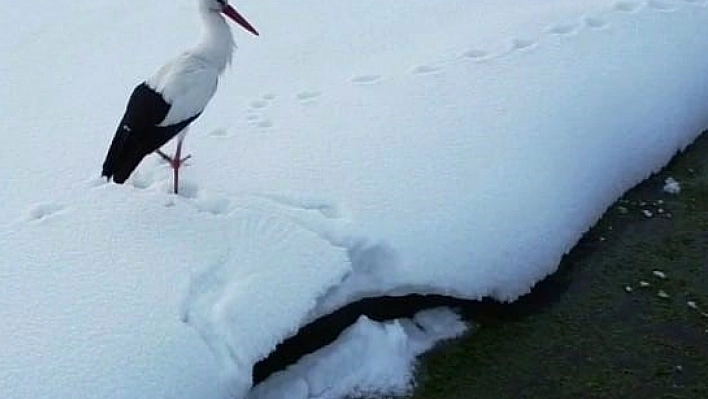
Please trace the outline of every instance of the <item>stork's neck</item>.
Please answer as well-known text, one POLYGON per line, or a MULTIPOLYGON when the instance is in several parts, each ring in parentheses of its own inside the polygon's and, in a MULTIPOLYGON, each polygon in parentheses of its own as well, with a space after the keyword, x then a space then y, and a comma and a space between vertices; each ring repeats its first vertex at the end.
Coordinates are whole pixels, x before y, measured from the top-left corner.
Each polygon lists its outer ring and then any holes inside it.
POLYGON ((221 72, 231 61, 235 44, 230 28, 221 14, 217 12, 202 10, 201 15, 203 23, 203 30, 202 35, 198 43, 192 51, 196 55, 202 57, 210 63, 221 72))

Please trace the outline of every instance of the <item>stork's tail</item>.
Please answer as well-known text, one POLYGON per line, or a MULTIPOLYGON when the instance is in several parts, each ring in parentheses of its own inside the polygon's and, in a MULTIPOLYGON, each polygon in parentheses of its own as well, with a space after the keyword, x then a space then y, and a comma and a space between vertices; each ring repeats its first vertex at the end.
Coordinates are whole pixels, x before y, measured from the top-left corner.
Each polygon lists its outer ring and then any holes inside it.
POLYGON ((119 184, 123 184, 137 167, 141 160, 152 150, 147 150, 135 140, 128 125, 121 123, 113 139, 103 164, 102 176, 119 184))

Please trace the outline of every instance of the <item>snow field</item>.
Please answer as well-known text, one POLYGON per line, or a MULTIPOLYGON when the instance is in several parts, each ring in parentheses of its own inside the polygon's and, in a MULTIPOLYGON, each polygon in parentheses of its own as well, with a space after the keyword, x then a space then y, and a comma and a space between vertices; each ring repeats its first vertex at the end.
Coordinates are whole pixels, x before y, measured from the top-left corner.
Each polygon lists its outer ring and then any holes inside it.
MULTIPOLYGON (((385 3, 369 0, 346 6, 322 0, 310 0, 286 9, 276 3, 239 3, 239 9, 264 34, 255 40, 234 30, 240 48, 211 105, 186 139, 187 151, 193 154, 182 196, 169 196, 170 172, 158 159, 148 159, 125 187, 99 181, 99 164, 131 87, 192 41, 197 27, 193 0, 140 4, 101 2, 81 3, 64 1, 9 8, 0 18, 7 31, 0 45, 0 130, 10 145, 0 150, 0 250, 0 329, 0 395, 12 398, 135 398, 221 398, 249 396, 251 366, 302 325, 360 298, 387 294, 430 293, 510 301, 529 291, 533 284, 555 270, 559 260, 620 194, 661 167, 708 126, 708 3, 704 0, 600 1, 453 0, 440 4, 399 0, 385 3), (53 13, 31 12, 44 6, 53 13)), ((363 393, 400 393, 411 389, 415 357, 441 339, 458 336, 465 328, 449 310, 435 310, 408 319, 377 323, 362 317, 335 342, 255 388, 250 397, 334 398, 363 393)))

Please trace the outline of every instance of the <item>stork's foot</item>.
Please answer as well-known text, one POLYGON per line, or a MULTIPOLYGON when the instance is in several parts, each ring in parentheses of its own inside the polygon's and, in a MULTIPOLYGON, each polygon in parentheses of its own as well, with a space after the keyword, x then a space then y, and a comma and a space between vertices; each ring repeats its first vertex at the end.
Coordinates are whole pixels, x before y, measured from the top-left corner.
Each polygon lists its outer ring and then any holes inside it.
POLYGON ((172 162, 172 157, 170 157, 164 153, 164 152, 159 149, 155 151, 165 162, 170 163, 172 162))
POLYGON ((167 163, 171 165, 173 169, 178 168, 185 164, 185 161, 189 160, 192 156, 191 154, 186 156, 182 158, 177 158, 177 154, 173 157, 171 157, 166 154, 161 150, 156 150, 155 152, 167 163))
POLYGON ((191 154, 181 158, 181 148, 177 147, 179 148, 173 157, 169 156, 159 149, 155 151, 161 158, 171 166, 173 170, 174 180, 174 186, 173 190, 175 194, 178 194, 179 184, 179 169, 184 165, 186 161, 192 157, 191 154))

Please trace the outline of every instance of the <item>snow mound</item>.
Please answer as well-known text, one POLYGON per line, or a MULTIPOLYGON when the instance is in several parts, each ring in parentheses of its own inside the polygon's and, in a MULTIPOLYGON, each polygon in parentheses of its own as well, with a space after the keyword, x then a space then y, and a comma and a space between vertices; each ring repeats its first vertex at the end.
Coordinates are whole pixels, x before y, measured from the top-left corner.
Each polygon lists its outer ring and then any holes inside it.
POLYGON ((345 250, 324 239, 322 234, 309 229, 303 219, 297 220, 294 211, 288 217, 257 209, 270 205, 252 198, 236 205, 228 214, 224 253, 214 264, 194 277, 184 305, 183 320, 196 328, 217 356, 223 376, 222 382, 235 397, 243 397, 251 385, 250 375, 253 364, 275 348, 278 343, 298 330, 303 316, 313 309, 318 299, 332 286, 337 284, 350 269, 345 250))

